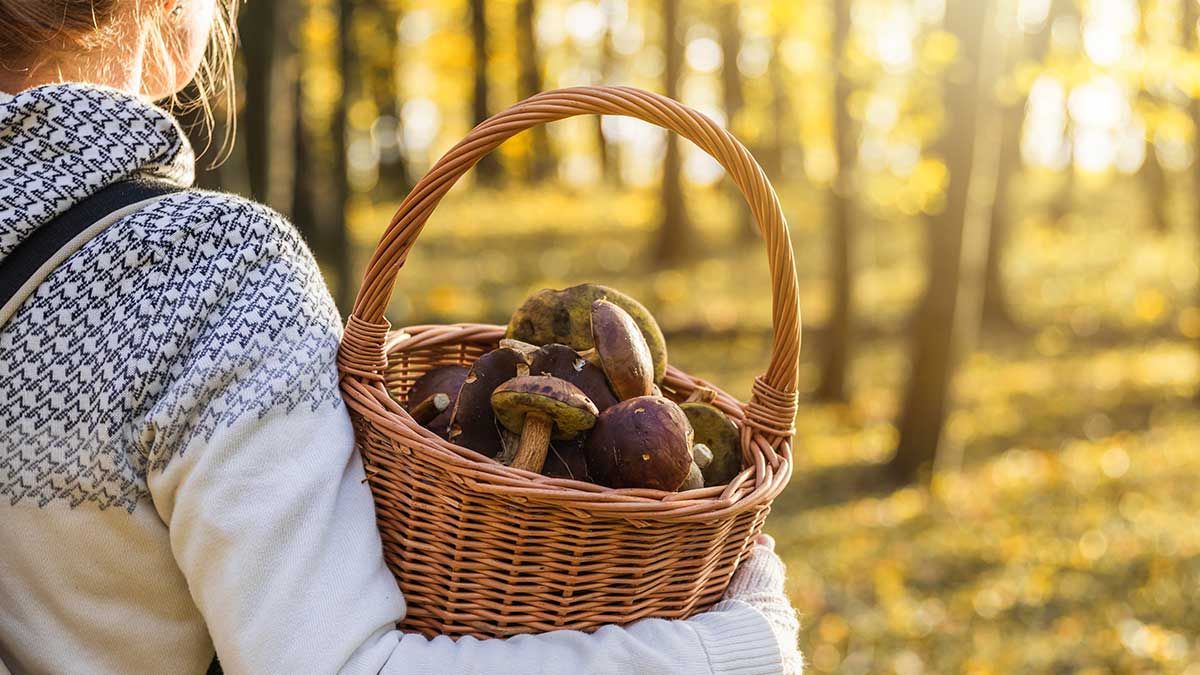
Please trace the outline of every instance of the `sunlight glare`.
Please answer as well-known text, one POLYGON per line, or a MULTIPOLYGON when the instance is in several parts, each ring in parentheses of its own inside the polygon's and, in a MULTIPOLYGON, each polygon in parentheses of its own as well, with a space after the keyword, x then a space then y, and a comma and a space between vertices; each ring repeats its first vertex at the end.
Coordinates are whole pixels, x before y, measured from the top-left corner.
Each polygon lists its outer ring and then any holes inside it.
POLYGON ((399 23, 399 36, 404 43, 411 45, 420 44, 430 37, 435 29, 435 21, 431 11, 420 9, 415 9, 404 14, 399 23))
POLYGON ((702 186, 709 186, 721 180, 725 173, 723 167, 713 157, 689 144, 684 149, 684 161, 683 170, 686 177, 691 183, 702 186))
POLYGON ((605 33, 606 27, 606 15, 597 4, 585 0, 581 0, 570 5, 565 14, 565 19, 567 31, 575 41, 582 45, 592 45, 598 43, 605 33))
POLYGON ((1132 35, 1139 21, 1138 10, 1133 0, 1099 0, 1089 4, 1090 14, 1084 25, 1083 32, 1084 51, 1095 64, 1102 66, 1110 66, 1116 64, 1125 53, 1132 35))
POLYGON ((435 102, 427 98, 414 98, 405 102, 401 111, 401 118, 403 126, 402 136, 405 148, 419 152, 427 150, 433 142, 441 124, 439 108, 435 102))
POLYGON ((1062 169, 1068 160, 1064 155, 1064 136, 1066 125, 1065 96, 1061 83, 1056 79, 1048 75, 1042 75, 1035 80, 1030 91, 1021 149, 1026 162, 1033 165, 1056 169, 1062 169))
POLYGON ((742 75, 748 78, 755 78, 763 76, 767 71, 771 56, 769 47, 766 41, 761 39, 746 40, 746 42, 738 53, 737 66, 742 75))
POLYGON ((944 17, 946 0, 916 0, 915 7, 916 17, 921 23, 933 25, 941 23, 944 17))
POLYGON ((638 23, 628 21, 616 24, 613 28, 611 38, 614 51, 624 56, 630 56, 636 54, 642 49, 644 42, 644 31, 638 23))
POLYGON ((1040 30, 1047 19, 1050 7, 1050 0, 1019 0, 1018 9, 1018 21, 1021 28, 1025 33, 1032 34, 1040 30))
POLYGON ((690 41, 686 48, 686 59, 689 66, 695 71, 707 74, 716 72, 722 67, 723 59, 720 45, 713 39, 706 37, 702 37, 690 41))
POLYGON ((1140 168, 1145 159, 1146 144, 1144 126, 1140 120, 1135 120, 1120 129, 1117 134, 1117 150, 1115 160, 1115 168, 1120 172, 1126 174, 1133 174, 1140 168))
POLYGON ((874 41, 872 47, 878 59, 890 73, 896 74, 904 72, 912 65, 914 56, 913 43, 916 28, 911 14, 907 8, 898 5, 879 25, 873 33, 874 41))

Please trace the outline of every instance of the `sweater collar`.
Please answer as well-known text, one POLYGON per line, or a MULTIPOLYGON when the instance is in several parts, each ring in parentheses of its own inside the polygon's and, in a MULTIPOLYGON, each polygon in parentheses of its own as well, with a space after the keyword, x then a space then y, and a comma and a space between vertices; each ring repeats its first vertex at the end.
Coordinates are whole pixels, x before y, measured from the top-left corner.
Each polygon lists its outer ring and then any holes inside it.
POLYGON ((192 184, 195 158, 182 130, 168 112, 127 93, 92 85, 70 83, 41 86, 10 95, 0 94, 0 261, 29 234, 81 200, 111 184, 137 176, 155 177, 184 186, 192 184))

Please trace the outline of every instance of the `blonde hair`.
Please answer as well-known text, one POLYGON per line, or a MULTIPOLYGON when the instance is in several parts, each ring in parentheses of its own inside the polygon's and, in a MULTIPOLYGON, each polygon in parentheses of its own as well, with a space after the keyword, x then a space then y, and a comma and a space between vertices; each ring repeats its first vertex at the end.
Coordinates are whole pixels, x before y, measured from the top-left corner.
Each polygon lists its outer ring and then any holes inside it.
MULTIPOLYGON (((117 17, 127 0, 0 0, 0 67, 16 70, 29 68, 40 60, 57 55, 88 52, 110 45, 117 31, 117 17)), ((234 137, 235 115, 234 55, 236 46, 236 0, 217 0, 216 12, 205 55, 191 83, 182 94, 172 95, 166 105, 177 115, 196 113, 195 122, 204 127, 207 145, 196 154, 202 154, 212 148, 212 131, 216 125, 216 111, 219 107, 223 115, 224 138, 218 148, 215 164, 227 157, 234 137)), ((137 19, 149 29, 147 51, 160 57, 164 64, 174 63, 171 55, 181 53, 179 35, 168 35, 162 28, 161 15, 142 13, 139 8, 137 19)))

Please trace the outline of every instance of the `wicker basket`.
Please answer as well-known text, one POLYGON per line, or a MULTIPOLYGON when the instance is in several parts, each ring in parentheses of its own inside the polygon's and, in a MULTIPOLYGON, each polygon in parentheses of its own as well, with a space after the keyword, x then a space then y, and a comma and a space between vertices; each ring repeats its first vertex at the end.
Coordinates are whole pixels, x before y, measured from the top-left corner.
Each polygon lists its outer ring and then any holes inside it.
MULTIPOLYGON (((792 248, 780 205, 763 171, 739 142, 708 118, 672 100, 637 89, 621 87, 582 87, 545 92, 526 100, 478 125, 425 175, 400 206, 371 259, 346 329, 339 357, 343 392, 351 412, 376 504, 385 557, 407 600, 408 616, 400 628, 431 635, 499 637, 564 628, 590 630, 607 623, 627 623, 645 617, 684 618, 712 606, 723 593, 736 566, 761 529, 771 503, 789 481, 799 343, 799 316, 792 248), (475 324, 413 326, 393 333, 383 315, 398 273, 431 212, 456 181, 482 157, 510 137, 533 126, 581 114, 626 115, 658 125, 689 139, 721 162, 748 201, 766 243, 773 290, 774 335, 768 370, 755 381, 751 401, 745 405, 718 389, 716 404, 736 421, 741 432, 745 470, 728 485, 678 493, 649 490, 618 490, 516 470, 439 438, 416 423, 387 391, 403 394, 419 375, 440 364, 467 364, 498 344, 503 327, 475 324)), ((678 401, 705 383, 671 367, 662 388, 678 401)))

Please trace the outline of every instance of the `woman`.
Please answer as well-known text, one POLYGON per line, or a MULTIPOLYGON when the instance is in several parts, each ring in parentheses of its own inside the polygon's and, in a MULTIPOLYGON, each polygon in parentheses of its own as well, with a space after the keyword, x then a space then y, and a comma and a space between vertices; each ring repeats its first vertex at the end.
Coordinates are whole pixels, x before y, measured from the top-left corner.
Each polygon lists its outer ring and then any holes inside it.
MULTIPOLYGON (((63 262, 0 327, 0 662, 13 673, 204 673, 215 653, 229 673, 771 673, 800 670, 795 617, 783 594, 782 565, 765 539, 736 574, 725 601, 687 621, 648 620, 587 634, 565 631, 500 640, 428 639, 395 631, 405 603, 383 561, 370 497, 336 380, 335 358, 341 323, 310 253, 294 229, 270 209, 226 195, 184 189, 122 218, 63 262)), ((206 91, 217 67, 204 57, 209 36, 230 34, 215 0, 0 0, 0 262, 58 214, 114 182, 149 176, 187 187, 193 178, 193 152, 170 115, 147 102, 172 96, 202 72, 206 91)))

